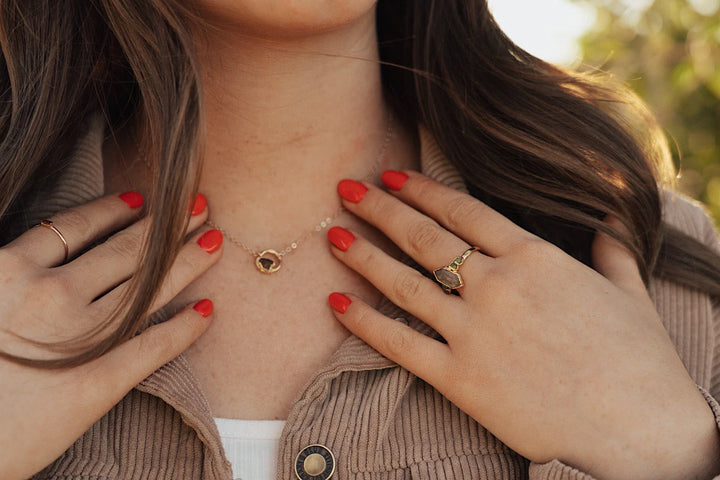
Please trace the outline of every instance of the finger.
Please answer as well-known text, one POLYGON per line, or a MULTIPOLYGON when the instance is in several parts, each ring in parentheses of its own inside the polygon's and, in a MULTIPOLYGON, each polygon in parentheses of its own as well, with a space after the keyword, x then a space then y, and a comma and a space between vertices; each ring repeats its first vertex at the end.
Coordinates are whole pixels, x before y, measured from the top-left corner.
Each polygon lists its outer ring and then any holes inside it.
MULTIPOLYGON (((344 179, 337 188, 342 197, 345 208, 383 231, 393 242, 425 268, 432 271, 447 265, 469 248, 468 243, 444 228, 432 219, 391 195, 372 185, 344 179), (356 192, 362 192, 362 196, 355 195, 356 192)), ((464 271, 476 268, 491 259, 478 252, 468 258, 467 263, 475 266, 463 266, 464 271)))
MULTIPOLYGON (((202 231, 192 236, 190 240, 183 246, 179 253, 159 291, 148 313, 152 314, 167 304, 174 298, 187 286, 199 277, 221 258, 222 252, 223 236, 219 230, 213 229, 202 231)), ((95 316, 105 317, 111 313, 125 296, 127 291, 130 287, 130 282, 126 281, 90 305, 96 312, 95 316)))
MULTIPOLYGON (((142 196, 136 192, 127 192, 120 195, 110 195, 96 199, 86 204, 63 211, 52 217, 51 220, 68 245, 68 258, 71 258, 94 241, 126 225, 139 216, 143 200, 142 196)), ((15 251, 40 266, 49 267, 59 265, 64 261, 65 250, 61 239, 53 230, 37 225, 26 232, 4 247, 15 251)))
POLYGON ((433 218, 445 228, 492 257, 506 255, 514 250, 516 246, 527 240, 533 240, 537 238, 482 202, 471 196, 448 187, 417 172, 407 171, 402 172, 388 171, 383 174, 383 180, 391 193, 413 207, 433 218), (403 175, 409 177, 403 183, 403 175))
MULTIPOLYGON (((597 271, 617 286, 629 293, 648 295, 634 255, 618 241, 603 232, 598 231, 593 241, 591 251, 593 265, 597 271)), ((616 217, 608 215, 604 222, 624 235, 630 235, 625 227, 616 217)))
POLYGON ((445 294, 439 285, 412 268, 398 261, 356 233, 334 226, 328 233, 328 237, 333 244, 332 253, 341 261, 367 279, 393 303, 431 326, 446 338, 452 336, 451 332, 454 323, 450 320, 461 318, 460 308, 461 300, 455 296, 445 294))
POLYGON ((106 410, 112 407, 130 390, 156 370, 176 357, 185 350, 206 331, 211 322, 212 302, 206 299, 196 303, 193 307, 188 307, 167 321, 150 327, 129 341, 117 347, 102 357, 82 367, 89 384, 83 392, 85 396, 90 395, 94 398, 85 398, 87 404, 103 405, 106 410))
MULTIPOLYGON (((57 268, 68 278, 74 278, 83 279, 86 288, 83 292, 85 301, 89 303, 94 299, 125 281, 137 270, 140 255, 145 237, 152 219, 147 217, 116 233, 106 241, 78 257, 71 262, 57 268)), ((191 217, 186 231, 191 232, 202 226, 207 218, 207 209, 206 208, 191 217)))
POLYGON ((395 362, 436 387, 441 384, 444 373, 448 371, 451 364, 451 353, 448 346, 416 331, 403 323, 386 317, 354 295, 334 292, 330 295, 329 300, 336 318, 351 332, 363 340, 385 357, 395 362))

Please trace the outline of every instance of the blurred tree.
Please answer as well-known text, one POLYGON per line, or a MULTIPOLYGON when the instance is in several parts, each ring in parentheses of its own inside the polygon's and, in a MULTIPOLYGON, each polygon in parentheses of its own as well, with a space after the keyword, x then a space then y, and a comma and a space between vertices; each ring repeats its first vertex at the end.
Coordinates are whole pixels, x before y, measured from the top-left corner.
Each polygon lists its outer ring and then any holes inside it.
POLYGON ((580 40, 584 64, 610 72, 641 96, 666 130, 680 177, 678 183, 679 190, 706 203, 715 217, 716 224, 720 225, 720 0, 574 0, 595 7, 597 11, 595 24, 580 40))

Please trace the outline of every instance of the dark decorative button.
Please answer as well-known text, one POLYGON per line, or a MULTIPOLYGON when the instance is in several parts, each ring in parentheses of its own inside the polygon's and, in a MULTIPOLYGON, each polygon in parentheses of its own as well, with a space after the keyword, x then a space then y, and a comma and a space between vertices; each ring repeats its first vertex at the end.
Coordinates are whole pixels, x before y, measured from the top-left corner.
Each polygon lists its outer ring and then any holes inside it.
POLYGON ((335 469, 335 459, 331 451, 323 445, 316 444, 305 447, 297 456, 295 463, 295 471, 296 475, 299 480, 328 480, 333 476, 335 469))

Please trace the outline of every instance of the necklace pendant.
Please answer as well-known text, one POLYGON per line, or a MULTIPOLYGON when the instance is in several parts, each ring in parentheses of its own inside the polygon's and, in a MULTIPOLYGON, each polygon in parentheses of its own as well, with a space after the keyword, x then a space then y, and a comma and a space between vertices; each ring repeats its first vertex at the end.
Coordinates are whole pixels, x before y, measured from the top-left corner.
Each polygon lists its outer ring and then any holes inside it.
POLYGON ((271 274, 279 270, 281 266, 281 256, 276 250, 268 249, 256 254, 255 265, 259 271, 265 274, 271 274))

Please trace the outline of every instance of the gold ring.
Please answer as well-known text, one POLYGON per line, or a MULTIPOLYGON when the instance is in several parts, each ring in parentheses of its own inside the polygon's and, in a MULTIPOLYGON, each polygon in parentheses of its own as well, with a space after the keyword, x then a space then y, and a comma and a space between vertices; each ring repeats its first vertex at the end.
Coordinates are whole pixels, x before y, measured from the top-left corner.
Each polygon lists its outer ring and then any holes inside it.
POLYGON ((64 260, 60 263, 65 263, 68 259, 69 253, 69 249, 68 244, 65 238, 61 232, 57 228, 51 220, 46 219, 41 221, 39 225, 49 229, 53 231, 58 237, 62 241, 64 249, 64 260))
POLYGON ((478 249, 475 247, 470 247, 460 256, 455 258, 449 265, 434 270, 435 279, 440 283, 443 290, 446 294, 450 294, 453 290, 463 286, 464 284, 461 276, 458 272, 459 267, 460 267, 470 254, 478 249))

